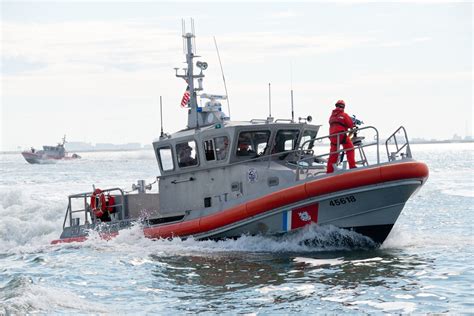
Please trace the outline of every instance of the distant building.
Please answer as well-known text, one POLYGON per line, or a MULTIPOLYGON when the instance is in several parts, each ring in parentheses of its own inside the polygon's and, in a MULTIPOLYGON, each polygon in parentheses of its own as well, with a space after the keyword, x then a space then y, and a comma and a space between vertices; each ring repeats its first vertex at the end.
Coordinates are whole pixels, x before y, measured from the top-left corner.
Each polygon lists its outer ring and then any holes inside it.
POLYGON ((121 149, 126 149, 128 150, 141 149, 142 147, 140 143, 126 143, 128 144, 118 145, 116 146, 120 148, 121 149))
POLYGON ((96 143, 95 148, 97 150, 112 150, 117 149, 117 145, 109 143, 96 143))
POLYGON ((422 138, 412 138, 411 141, 413 143, 423 143, 427 142, 426 139, 422 138))
POLYGON ((94 148, 94 147, 91 143, 81 142, 67 142, 65 145, 66 150, 71 151, 84 151, 93 150, 94 148))
MULTIPOLYGON (((67 151, 98 151, 129 150, 139 150, 143 148, 142 144, 137 142, 131 143, 122 144, 102 143, 97 143, 93 146, 91 143, 81 142, 67 142, 65 146, 67 151)), ((153 147, 149 144, 147 144, 145 148, 151 149, 153 147)))

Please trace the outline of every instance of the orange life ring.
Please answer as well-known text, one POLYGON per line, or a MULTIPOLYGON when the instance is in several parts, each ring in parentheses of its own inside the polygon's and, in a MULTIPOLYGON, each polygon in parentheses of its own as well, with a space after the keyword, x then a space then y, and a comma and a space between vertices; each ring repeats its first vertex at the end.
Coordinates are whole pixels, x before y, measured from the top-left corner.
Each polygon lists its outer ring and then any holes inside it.
POLYGON ((105 213, 103 212, 107 210, 106 199, 105 195, 99 188, 95 189, 91 197, 91 201, 90 205, 92 210, 97 218, 101 218, 104 214, 105 213))

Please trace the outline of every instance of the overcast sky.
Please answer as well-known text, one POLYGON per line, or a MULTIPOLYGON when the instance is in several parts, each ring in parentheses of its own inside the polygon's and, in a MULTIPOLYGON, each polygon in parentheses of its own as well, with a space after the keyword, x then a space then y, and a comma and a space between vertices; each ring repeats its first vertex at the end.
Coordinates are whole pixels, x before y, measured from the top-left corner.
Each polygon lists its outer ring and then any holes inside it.
POLYGON ((217 94, 225 92, 212 36, 217 39, 227 81, 233 121, 267 117, 268 112, 268 82, 272 83, 273 117, 290 118, 290 90, 292 85, 295 92, 295 111, 297 116, 313 115, 314 123, 323 124, 322 131, 327 132, 327 121, 336 100, 345 99, 346 111, 379 128, 382 137, 386 137, 400 125, 405 125, 410 137, 445 139, 457 134, 461 136, 472 135, 473 81, 472 73, 473 11, 472 3, 311 3, 280 2, 250 3, 221 3, 83 2, 9 2, 1 1, 1 151, 57 143, 65 133, 70 141, 123 143, 134 142, 148 144, 159 135, 159 96, 163 95, 165 131, 174 132, 185 127, 187 112, 179 106, 185 87, 184 81, 174 76, 174 67, 182 67, 185 59, 182 48, 181 19, 193 17, 195 22, 197 53, 201 60, 209 63, 204 84, 205 91, 217 94))

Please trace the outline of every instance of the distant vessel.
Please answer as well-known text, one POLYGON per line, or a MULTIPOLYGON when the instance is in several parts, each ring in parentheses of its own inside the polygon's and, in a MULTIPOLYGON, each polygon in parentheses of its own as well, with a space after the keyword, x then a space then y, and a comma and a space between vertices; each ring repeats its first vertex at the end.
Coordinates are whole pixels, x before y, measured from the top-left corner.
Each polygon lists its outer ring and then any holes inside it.
POLYGON ((39 164, 54 163, 60 160, 66 160, 77 159, 82 158, 76 154, 69 155, 66 151, 64 147, 66 141, 66 137, 64 136, 61 143, 56 146, 43 146, 43 150, 37 150, 33 147, 28 151, 24 151, 21 153, 24 158, 28 163, 33 164, 39 164))
POLYGON ((308 224, 331 225, 360 233, 380 244, 386 239, 407 201, 427 180, 429 171, 426 164, 413 160, 405 128, 401 127, 386 140, 387 161, 381 163, 378 130, 371 126, 353 129, 355 150, 358 156, 357 169, 348 169, 342 154, 335 172, 327 175, 324 160, 331 153, 316 144, 329 139, 329 135, 317 137, 320 125, 311 125, 311 118, 274 119, 271 114, 265 119, 254 119, 244 122, 231 121, 223 112, 220 100, 225 100, 227 96, 201 93, 207 63, 198 61, 194 65, 194 31, 186 32, 183 26, 183 39, 185 46, 187 67, 181 75, 176 67, 176 76, 185 80, 188 87, 181 103, 188 108, 188 123, 186 128, 171 135, 161 132, 160 138, 153 145, 160 173, 156 180, 159 188, 158 193, 146 193, 153 187, 142 180, 132 187, 136 194, 116 188, 102 190, 94 187, 94 191, 70 195, 60 238, 51 243, 85 241, 91 230, 97 230, 105 240, 117 235, 121 229, 131 226, 133 222, 142 222, 145 236, 149 238, 192 237, 197 239, 210 238, 217 239, 238 237, 244 234, 280 235, 295 231, 308 224), (369 145, 372 150, 368 160, 365 150, 369 145), (194 67, 201 69, 198 74, 194 74, 194 67), (204 107, 198 101, 198 97, 204 102, 204 107))

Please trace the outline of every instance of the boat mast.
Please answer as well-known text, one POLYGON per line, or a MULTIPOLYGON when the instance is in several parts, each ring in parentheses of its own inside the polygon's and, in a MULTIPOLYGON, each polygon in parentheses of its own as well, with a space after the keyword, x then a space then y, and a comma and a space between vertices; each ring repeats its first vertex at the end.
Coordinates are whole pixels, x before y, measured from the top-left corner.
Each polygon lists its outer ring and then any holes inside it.
POLYGON ((227 96, 211 94, 200 94, 201 99, 206 98, 210 100, 204 107, 199 107, 197 99, 197 92, 203 90, 202 82, 204 77, 203 71, 207 69, 208 65, 206 62, 198 61, 196 63, 196 67, 200 69, 199 74, 194 74, 194 58, 201 56, 195 55, 195 43, 194 22, 191 18, 191 31, 187 33, 184 19, 182 22, 183 49, 186 54, 186 61, 187 67, 183 69, 184 73, 178 74, 178 68, 175 68, 176 76, 185 80, 188 86, 189 95, 188 108, 188 122, 187 127, 190 129, 213 124, 222 123, 223 119, 227 119, 221 109, 221 105, 219 101, 227 98, 227 96), (197 85, 196 87, 194 80, 197 79, 197 85))
POLYGON ((191 26, 191 31, 186 33, 186 28, 184 20, 182 20, 182 26, 183 48, 186 54, 186 60, 187 68, 184 68, 184 74, 180 75, 176 68, 176 77, 183 78, 186 82, 188 84, 190 96, 188 103, 189 110, 188 115, 188 128, 199 128, 199 126, 203 124, 198 113, 197 90, 202 90, 202 87, 195 88, 194 83, 194 79, 200 79, 204 77, 204 75, 202 72, 198 75, 194 75, 194 70, 193 59, 200 56, 195 56, 194 41, 195 36, 194 31, 194 22, 192 18, 190 22, 191 26))

